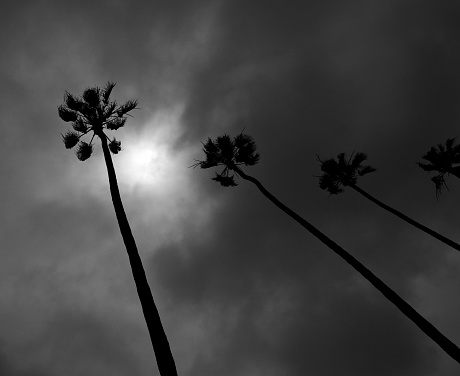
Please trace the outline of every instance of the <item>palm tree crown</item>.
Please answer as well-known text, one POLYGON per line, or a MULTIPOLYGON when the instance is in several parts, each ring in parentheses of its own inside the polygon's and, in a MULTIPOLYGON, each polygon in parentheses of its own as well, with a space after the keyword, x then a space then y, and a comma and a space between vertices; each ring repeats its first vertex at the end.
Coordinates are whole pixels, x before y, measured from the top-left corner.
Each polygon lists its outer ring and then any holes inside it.
POLYGON ((460 145, 454 145, 455 139, 456 138, 446 139, 445 146, 442 144, 438 144, 437 147, 433 147, 421 158, 430 163, 424 163, 418 162, 417 164, 425 171, 430 172, 434 171, 439 174, 430 179, 434 182, 436 189, 436 196, 438 197, 444 187, 448 189, 445 180, 445 174, 449 175, 451 174, 460 178, 460 145))
POLYGON ((214 141, 210 138, 203 144, 203 148, 206 158, 204 161, 199 161, 190 167, 200 167, 204 169, 219 166, 224 166, 223 170, 220 174, 216 172, 216 176, 211 179, 220 183, 221 185, 226 187, 239 185, 235 182, 234 175, 230 173, 232 171, 238 174, 239 169, 237 166, 242 165, 251 166, 257 164, 260 159, 260 154, 256 152, 256 145, 251 136, 241 133, 232 138, 227 135, 220 136, 214 141))
POLYGON ((108 82, 104 88, 94 87, 86 89, 81 98, 74 96, 67 92, 65 94, 64 103, 58 107, 58 111, 60 118, 66 122, 70 122, 74 131, 68 131, 62 136, 65 147, 69 150, 79 144, 76 153, 78 159, 82 161, 87 159, 91 156, 93 149, 92 141, 95 135, 107 138, 109 142, 108 147, 113 154, 117 154, 121 149, 121 142, 115 139, 111 140, 104 134, 104 129, 111 130, 116 130, 124 126, 126 121, 126 115, 137 106, 137 100, 130 100, 122 105, 118 105, 116 101, 110 101, 110 95, 116 83, 108 82), (80 139, 89 132, 94 132, 89 143, 80 139))
POLYGON ((361 164, 367 159, 367 154, 359 152, 354 155, 352 154, 347 161, 345 153, 340 153, 337 157, 338 160, 330 159, 323 161, 317 156, 318 161, 321 163, 321 170, 323 171, 323 175, 319 177, 319 185, 321 189, 326 190, 332 195, 341 193, 345 190, 341 186, 351 186, 356 184, 358 176, 362 176, 369 173, 376 171, 376 169, 368 165, 361 164))

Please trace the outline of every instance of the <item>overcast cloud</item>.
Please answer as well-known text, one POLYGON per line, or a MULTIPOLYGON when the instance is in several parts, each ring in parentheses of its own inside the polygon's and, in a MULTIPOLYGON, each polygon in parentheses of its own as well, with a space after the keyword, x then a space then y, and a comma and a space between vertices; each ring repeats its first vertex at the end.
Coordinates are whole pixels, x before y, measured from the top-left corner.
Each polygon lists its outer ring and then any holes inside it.
POLYGON ((459 135, 460 109, 460 4, 456 1, 278 1, 236 0, 94 1, 7 1, 2 7, 0 78, 0 164, 3 177, 0 192, 0 376, 155 375, 158 371, 111 201, 104 161, 99 143, 90 159, 81 163, 62 143, 60 134, 69 129, 56 112, 66 90, 79 96, 88 87, 117 81, 112 97, 117 100, 139 99, 139 108, 117 134, 124 150, 114 158, 122 197, 181 376, 333 376, 457 376, 460 367, 342 260, 275 207, 248 182, 240 180, 237 188, 223 188, 211 180, 215 171, 187 168, 203 156, 201 141, 227 133, 233 136, 242 131, 254 137, 261 155, 260 164, 244 171, 257 177, 275 195, 359 259, 459 346, 460 254, 390 215, 350 190, 334 198, 318 188, 316 153, 324 159, 355 151, 365 152, 377 172, 361 178, 360 187, 419 221, 458 242, 460 182, 451 176, 448 189, 437 202, 432 181, 415 163, 433 145, 459 135))

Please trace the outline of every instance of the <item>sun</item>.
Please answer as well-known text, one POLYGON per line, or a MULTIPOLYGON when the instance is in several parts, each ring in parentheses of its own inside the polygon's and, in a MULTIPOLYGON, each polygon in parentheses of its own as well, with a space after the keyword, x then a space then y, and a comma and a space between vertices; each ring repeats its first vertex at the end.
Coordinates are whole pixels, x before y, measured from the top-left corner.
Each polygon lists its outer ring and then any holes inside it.
POLYGON ((132 189, 138 187, 152 189, 157 188, 164 182, 166 171, 171 163, 168 157, 168 151, 166 146, 153 142, 156 140, 144 140, 146 141, 129 142, 127 147, 119 153, 119 157, 116 162, 119 167, 117 169, 119 175, 118 179, 120 183, 132 189))
POLYGON ((183 180, 188 180, 184 170, 190 156, 183 151, 174 150, 174 143, 181 132, 179 120, 181 113, 181 108, 174 108, 158 112, 141 127, 120 135, 122 151, 113 157, 118 183, 123 191, 128 194, 140 193, 164 198, 169 197, 182 187, 187 186, 183 180))

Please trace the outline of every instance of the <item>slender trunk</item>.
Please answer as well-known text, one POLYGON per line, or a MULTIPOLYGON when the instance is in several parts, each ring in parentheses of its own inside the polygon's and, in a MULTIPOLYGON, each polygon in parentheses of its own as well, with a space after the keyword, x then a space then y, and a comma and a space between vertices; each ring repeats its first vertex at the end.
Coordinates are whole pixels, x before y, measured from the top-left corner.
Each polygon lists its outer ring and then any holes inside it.
POLYGON ((177 372, 174 359, 170 348, 169 343, 163 328, 160 317, 151 292, 137 247, 125 212, 123 206, 117 182, 115 171, 105 135, 103 133, 100 137, 108 174, 111 195, 121 234, 128 254, 132 272, 145 319, 149 332, 160 373, 163 376, 177 376, 177 372))
POLYGON ((234 169, 242 178, 251 182, 275 205, 280 209, 287 214, 347 262, 376 288, 402 312, 407 317, 412 321, 427 335, 435 342, 449 355, 460 364, 460 349, 422 316, 395 292, 368 269, 350 254, 312 225, 273 196, 258 180, 251 176, 247 175, 239 168, 235 165, 234 169))
POLYGON ((350 187, 382 208, 386 210, 415 227, 421 230, 444 243, 449 246, 460 252, 460 245, 448 238, 425 226, 414 220, 402 213, 387 205, 375 198, 365 191, 356 185, 352 184, 350 187))

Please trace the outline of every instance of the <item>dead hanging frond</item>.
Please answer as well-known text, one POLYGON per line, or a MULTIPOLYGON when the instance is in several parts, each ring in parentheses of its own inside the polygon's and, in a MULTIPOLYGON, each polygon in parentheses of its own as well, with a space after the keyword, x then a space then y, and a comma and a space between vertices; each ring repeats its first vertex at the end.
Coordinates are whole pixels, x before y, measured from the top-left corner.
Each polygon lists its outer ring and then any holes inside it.
POLYGON ((118 154, 119 151, 121 151, 121 141, 119 141, 114 138, 109 144, 109 150, 114 154, 118 154))
POLYGON ((79 145, 78 143, 78 148, 76 153, 77 157, 80 161, 84 161, 88 159, 91 155, 93 151, 93 147, 92 144, 87 143, 83 141, 80 141, 79 145))
POLYGON ((67 130, 66 134, 62 135, 64 144, 67 149, 70 149, 76 146, 79 141, 80 137, 79 136, 76 132, 68 131, 67 130))
POLYGON ((435 185, 435 191, 437 200, 439 200, 439 197, 442 192, 442 191, 444 188, 448 190, 449 190, 444 178, 444 175, 439 175, 432 178, 431 179, 435 185))

